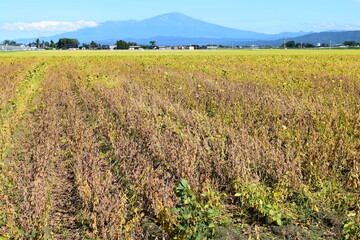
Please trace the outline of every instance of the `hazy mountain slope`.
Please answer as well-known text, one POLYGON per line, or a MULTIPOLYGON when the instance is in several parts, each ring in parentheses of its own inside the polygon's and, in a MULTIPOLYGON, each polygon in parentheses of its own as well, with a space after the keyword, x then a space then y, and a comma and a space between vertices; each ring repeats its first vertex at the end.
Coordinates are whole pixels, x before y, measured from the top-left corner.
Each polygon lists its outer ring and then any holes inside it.
POLYGON ((345 41, 355 41, 360 42, 360 31, 348 31, 344 32, 323 32, 310 34, 293 38, 290 39, 293 40, 297 42, 307 42, 315 44, 320 43, 328 43, 332 42, 332 44, 341 44, 345 41))
POLYGON ((250 39, 263 39, 268 37, 268 35, 249 31, 245 31, 229 28, 214 24, 209 23, 192 18, 179 13, 170 13, 139 21, 111 21, 105 22, 94 28, 87 28, 77 31, 63 34, 55 36, 60 38, 65 37, 74 37, 84 41, 85 40, 96 40, 113 39, 132 38, 136 39, 147 38, 158 36, 176 36, 190 38, 208 37, 211 38, 236 38, 249 40, 250 39))
MULTIPOLYGON (((252 45, 250 44, 278 46, 282 44, 285 35, 287 41, 291 41, 316 44, 319 43, 326 43, 339 44, 349 40, 360 42, 360 31, 338 31, 314 33, 299 32, 295 33, 266 34, 229 28, 195 19, 180 13, 169 13, 139 21, 134 20, 124 21, 110 21, 102 23, 97 27, 87 28, 50 37, 41 38, 41 40, 48 41, 52 40, 56 41, 60 38, 76 38, 82 43, 87 43, 94 41, 103 44, 113 44, 118 40, 123 39, 123 40, 136 42, 140 44, 148 44, 150 40, 155 40, 158 44, 165 45, 198 44, 196 45, 211 44, 236 45, 252 45)), ((16 41, 18 42, 27 43, 35 40, 35 38, 30 39, 22 39, 16 41)))
MULTIPOLYGON (((330 44, 330 40, 332 45, 337 44, 343 44, 344 41, 355 41, 360 42, 360 31, 333 31, 329 32, 323 32, 308 34, 301 36, 297 37, 287 38, 286 41, 294 41, 298 43, 311 43, 315 45, 319 43, 325 43, 330 44)), ((264 41, 262 40, 253 42, 257 45, 264 45, 279 46, 283 44, 284 39, 277 39, 279 40, 271 41, 264 41)), ((242 42, 242 44, 247 45, 248 45, 253 43, 250 41, 244 41, 246 42, 242 42)))
MULTIPOLYGON (((87 28, 50 37, 40 38, 43 40, 48 41, 52 38, 55 42, 60 38, 75 38, 82 42, 88 42, 92 41, 103 42, 115 41, 121 39, 128 39, 139 40, 152 38, 155 40, 160 39, 165 44, 169 44, 174 42, 173 38, 185 39, 185 38, 192 42, 192 39, 204 39, 206 40, 196 41, 196 43, 203 42, 211 42, 211 38, 215 40, 228 39, 245 41, 262 40, 274 40, 283 36, 283 33, 275 34, 267 34, 241 30, 225 27, 215 24, 209 23, 199 20, 193 18, 180 13, 170 13, 139 21, 132 20, 128 21, 110 21, 102 23, 97 27, 87 28), (169 37, 169 42, 165 39, 169 37)), ((303 31, 299 33, 288 33, 288 35, 297 36, 305 34, 303 31)), ((22 39, 21 41, 25 43, 32 41, 34 39, 22 39)))

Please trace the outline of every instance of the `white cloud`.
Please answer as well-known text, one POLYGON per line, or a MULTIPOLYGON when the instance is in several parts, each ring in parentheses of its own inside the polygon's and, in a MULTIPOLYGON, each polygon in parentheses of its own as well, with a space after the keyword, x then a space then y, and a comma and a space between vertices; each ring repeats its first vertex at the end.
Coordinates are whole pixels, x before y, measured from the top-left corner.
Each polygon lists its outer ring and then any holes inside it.
POLYGON ((348 24, 329 23, 322 23, 320 24, 314 25, 312 26, 313 30, 323 31, 326 30, 345 30, 349 31, 354 30, 360 30, 360 23, 348 24))
POLYGON ((95 22, 91 21, 84 21, 80 20, 82 21, 72 22, 50 21, 46 21, 27 23, 20 22, 18 23, 7 23, 1 26, 0 27, 2 29, 9 31, 25 31, 58 32, 63 32, 74 31, 78 30, 82 28, 91 27, 95 27, 99 25, 95 22))
POLYGON ((346 25, 344 26, 344 30, 360 30, 360 23, 357 23, 353 25, 346 25))

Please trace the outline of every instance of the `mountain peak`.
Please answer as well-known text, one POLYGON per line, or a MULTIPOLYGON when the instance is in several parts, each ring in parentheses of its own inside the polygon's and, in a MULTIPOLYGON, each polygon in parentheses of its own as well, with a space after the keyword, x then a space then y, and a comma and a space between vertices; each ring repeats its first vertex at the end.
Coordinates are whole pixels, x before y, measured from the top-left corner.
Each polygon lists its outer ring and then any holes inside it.
MULTIPOLYGON (((92 41, 101 42, 112 40, 113 41, 122 39, 127 41, 131 41, 141 43, 146 43, 150 40, 159 39, 158 44, 161 39, 176 39, 171 44, 182 44, 187 39, 194 39, 188 41, 204 44, 217 40, 222 39, 232 43, 235 41, 249 41, 267 39, 273 38, 274 39, 282 38, 283 36, 270 35, 249 31, 245 31, 226 27, 196 19, 179 12, 171 12, 143 20, 115 21, 110 21, 99 24, 99 26, 94 28, 85 28, 73 32, 69 32, 51 37, 55 39, 64 38, 75 38, 82 42, 88 42, 92 41)), ((161 44, 168 44, 165 40, 161 44)), ((290 33, 286 35, 290 38, 290 33)))
POLYGON ((197 20, 179 12, 169 12, 171 13, 167 13, 160 15, 147 19, 143 20, 143 22, 188 22, 197 20))
POLYGON ((175 12, 177 11, 173 12, 165 13, 158 16, 177 16, 190 17, 180 12, 175 12))

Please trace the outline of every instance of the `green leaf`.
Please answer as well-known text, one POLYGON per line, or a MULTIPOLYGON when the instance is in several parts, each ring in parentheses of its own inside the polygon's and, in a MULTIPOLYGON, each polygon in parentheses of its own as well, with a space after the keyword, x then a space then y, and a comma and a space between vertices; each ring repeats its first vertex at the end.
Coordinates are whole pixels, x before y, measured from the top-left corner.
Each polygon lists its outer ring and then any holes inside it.
POLYGON ((37 231, 33 231, 30 236, 34 238, 37 236, 37 231))
POLYGON ((187 227, 183 226, 181 226, 178 228, 182 231, 187 231, 187 227))
POLYGON ((177 208, 173 207, 172 209, 171 207, 171 212, 175 212, 174 213, 181 211, 177 208))
POLYGON ((189 185, 187 180, 186 179, 182 179, 181 178, 180 183, 184 188, 188 188, 189 185))
POLYGON ((283 224, 281 219, 277 219, 276 222, 279 226, 282 226, 283 224))

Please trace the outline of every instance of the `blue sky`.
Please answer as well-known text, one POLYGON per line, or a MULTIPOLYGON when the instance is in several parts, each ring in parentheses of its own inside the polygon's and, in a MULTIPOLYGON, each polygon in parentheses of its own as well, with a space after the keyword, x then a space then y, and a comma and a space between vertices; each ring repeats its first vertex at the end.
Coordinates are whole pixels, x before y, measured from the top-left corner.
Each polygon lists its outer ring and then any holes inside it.
POLYGON ((360 0, 344 0, 340 1, 322 0, 302 0, 298 1, 280 0, 230 0, 214 1, 192 0, 174 1, 156 0, 152 1, 146 0, 128 1, 104 0, 95 2, 80 0, 47 1, 43 0, 31 1, 23 0, 14 1, 1 1, 0 6, 0 40, 21 38, 26 37, 49 36, 68 31, 94 26, 99 23, 110 20, 127 20, 131 19, 140 20, 170 12, 179 12, 198 19, 237 29, 268 33, 307 31, 346 30, 360 30, 360 0))

